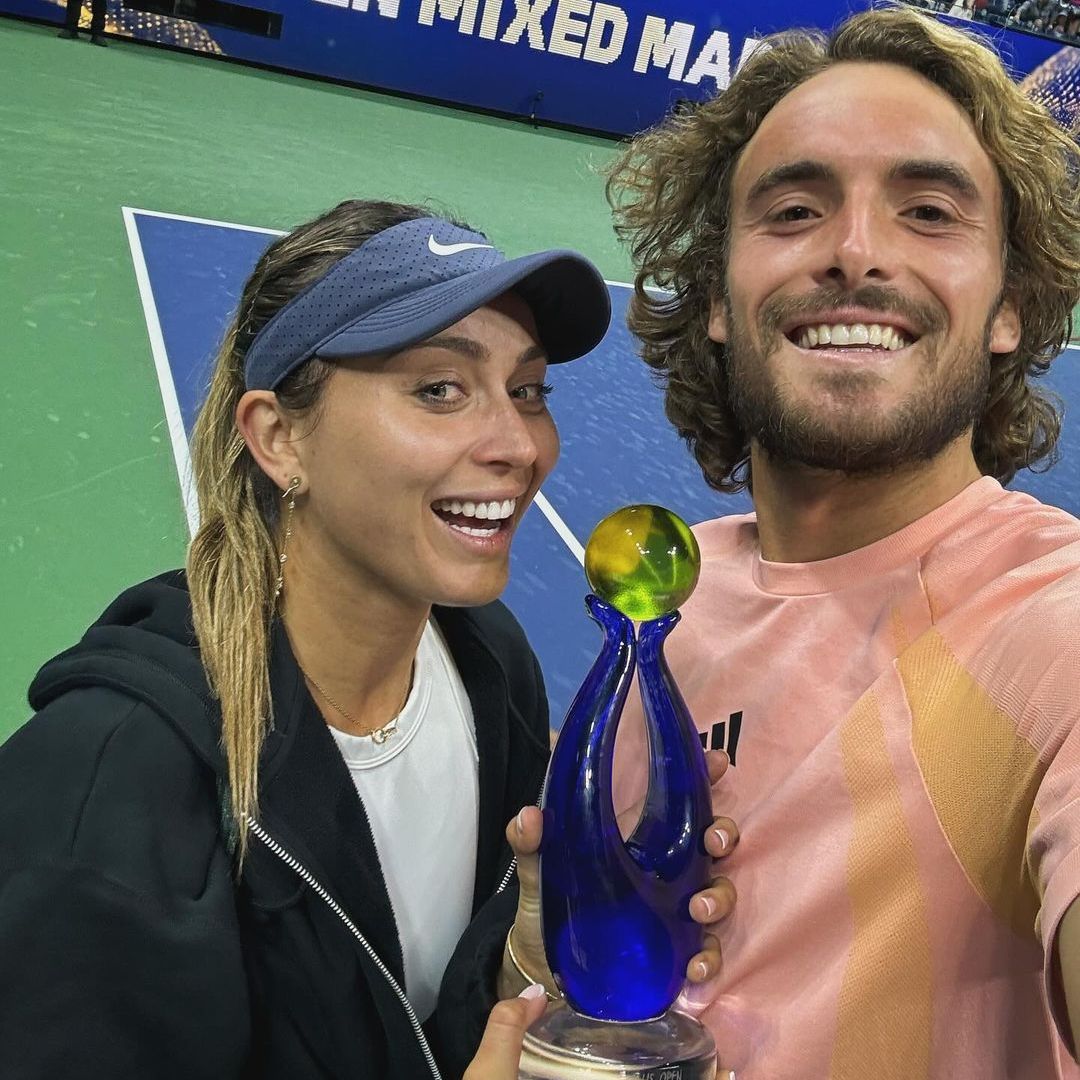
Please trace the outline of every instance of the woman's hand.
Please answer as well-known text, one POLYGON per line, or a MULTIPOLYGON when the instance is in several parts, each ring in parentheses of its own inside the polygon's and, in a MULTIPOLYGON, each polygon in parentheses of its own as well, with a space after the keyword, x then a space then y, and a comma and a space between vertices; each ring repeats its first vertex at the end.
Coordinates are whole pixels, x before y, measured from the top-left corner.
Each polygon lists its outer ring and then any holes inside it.
MULTIPOLYGON (((558 992, 543 949, 540 914, 538 855, 543 823, 542 813, 536 806, 524 807, 507 826, 506 836, 517 857, 517 870, 520 888, 516 919, 499 977, 499 997, 511 997, 530 981, 542 982, 549 994, 556 997, 558 992), (509 952, 511 946, 518 963, 514 964, 509 952)), ((692 897, 689 905, 691 917, 704 927, 712 927, 730 913, 735 903, 735 889, 728 879, 718 874, 708 887, 692 897)), ((702 949, 691 958, 687 966, 687 979, 693 983, 701 983, 715 976, 721 968, 720 944, 715 934, 705 931, 702 949)), ((717 860, 728 856, 738 842, 738 829, 729 817, 716 817, 706 831, 704 842, 707 851, 717 860)), ((706 752, 710 783, 713 787, 721 780, 729 765, 727 754, 719 750, 706 752)), ((620 816, 620 827, 625 838, 633 829, 641 812, 639 805, 620 816)))
POLYGON ((517 1080, 522 1043, 526 1029, 542 1015, 547 1002, 542 985, 533 985, 525 989, 518 997, 498 1002, 491 1012, 478 1051, 463 1076, 463 1080, 517 1080))
POLYGON ((553 976, 548 966, 543 946, 540 915, 538 851, 542 834, 543 814, 537 806, 525 806, 507 826, 506 836, 517 858, 517 873, 519 884, 518 906, 514 925, 509 933, 497 987, 500 998, 513 996, 530 982, 542 983, 549 996, 559 996, 553 976))

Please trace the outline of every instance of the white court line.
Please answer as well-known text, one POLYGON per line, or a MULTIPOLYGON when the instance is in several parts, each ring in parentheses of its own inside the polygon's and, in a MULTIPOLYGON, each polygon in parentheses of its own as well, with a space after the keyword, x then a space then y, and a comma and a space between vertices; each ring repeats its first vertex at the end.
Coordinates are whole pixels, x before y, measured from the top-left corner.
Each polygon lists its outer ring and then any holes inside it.
POLYGON ((585 552, 584 548, 542 492, 538 491, 534 499, 535 505, 544 515, 555 531, 578 561, 583 567, 585 552))
POLYGON ((131 207, 123 207, 126 217, 128 213, 158 218, 219 227, 225 227, 243 231, 279 236, 285 235, 285 231, 247 225, 172 213, 131 207))
POLYGON ((155 300, 135 219, 135 213, 146 213, 124 206, 122 211, 145 319, 181 490, 182 498, 190 533, 193 537, 198 527, 199 516, 187 438, 172 375, 155 300))

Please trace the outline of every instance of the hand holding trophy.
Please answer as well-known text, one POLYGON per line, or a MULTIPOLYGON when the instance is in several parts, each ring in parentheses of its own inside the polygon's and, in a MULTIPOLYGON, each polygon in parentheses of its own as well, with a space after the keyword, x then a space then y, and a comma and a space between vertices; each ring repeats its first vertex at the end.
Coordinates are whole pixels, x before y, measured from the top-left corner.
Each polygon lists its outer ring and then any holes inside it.
POLYGON ((669 1010, 682 986, 688 961, 701 945, 701 927, 689 916, 689 898, 708 884, 712 862, 702 838, 712 818, 708 775, 699 737, 663 656, 663 642, 679 620, 678 609, 697 584, 700 560, 696 541, 683 521, 663 507, 637 505, 620 509, 596 526, 586 550, 585 569, 594 594, 586 599, 588 611, 605 633, 601 651, 569 709, 552 756, 542 803, 544 822, 539 864, 542 933, 548 962, 565 1000, 553 1003, 526 1036, 520 1071, 521 1080, 559 1080, 572 1077, 713 1080, 717 1054, 710 1034, 693 1019, 669 1010), (616 728, 636 669, 649 737, 649 787, 636 829, 625 842, 620 835, 612 798, 612 766, 616 728))

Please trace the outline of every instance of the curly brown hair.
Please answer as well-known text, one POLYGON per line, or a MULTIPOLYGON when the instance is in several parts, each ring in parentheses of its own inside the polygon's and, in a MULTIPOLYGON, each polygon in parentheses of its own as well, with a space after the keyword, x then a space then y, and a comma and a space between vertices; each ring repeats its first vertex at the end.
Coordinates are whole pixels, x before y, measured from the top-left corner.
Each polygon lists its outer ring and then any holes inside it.
POLYGON ((1030 101, 1010 79, 997 55, 978 39, 907 8, 883 8, 856 14, 828 35, 815 31, 792 31, 766 38, 719 96, 678 114, 631 141, 609 170, 607 191, 620 237, 629 243, 638 270, 627 321, 642 343, 642 356, 666 385, 666 414, 689 445, 711 486, 735 492, 750 484, 750 441, 729 405, 726 349, 708 338, 707 329, 711 300, 724 294, 732 179, 741 153, 771 108, 793 89, 839 62, 888 62, 914 71, 951 96, 971 119, 983 147, 995 165, 1002 189, 1005 238, 1003 294, 1014 302, 1022 320, 1022 337, 1016 350, 991 364, 987 402, 974 428, 973 449, 979 470, 1006 483, 1021 468, 1054 463, 1063 409, 1057 396, 1033 385, 1069 339, 1072 310, 1080 298, 1080 195, 1075 144, 1042 107, 1030 101))

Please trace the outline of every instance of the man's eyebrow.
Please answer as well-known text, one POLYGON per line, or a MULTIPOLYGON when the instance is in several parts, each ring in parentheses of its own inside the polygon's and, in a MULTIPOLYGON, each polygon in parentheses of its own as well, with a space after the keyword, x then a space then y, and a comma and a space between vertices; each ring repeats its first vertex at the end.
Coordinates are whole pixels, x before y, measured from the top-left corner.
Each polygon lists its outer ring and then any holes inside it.
POLYGON ((752 202, 776 188, 784 185, 811 182, 827 182, 835 179, 835 172, 824 163, 807 159, 778 165, 766 171, 752 184, 747 194, 747 202, 752 202))
MULTIPOLYGON (((961 166, 949 160, 909 159, 893 164, 887 175, 888 181, 925 181, 945 184, 961 197, 971 201, 980 199, 980 191, 971 174, 961 166)), ((828 182, 835 179, 835 172, 824 163, 807 159, 779 165, 763 173, 751 186, 747 195, 747 202, 751 202, 784 185, 814 182, 828 182)))
POLYGON ((981 197, 979 189, 974 179, 968 171, 961 166, 948 160, 910 159, 898 162, 890 168, 888 175, 889 181, 926 181, 946 185, 962 198, 971 201, 978 201, 981 197))
MULTIPOLYGON (((416 348, 444 348, 475 360, 483 360, 489 355, 485 347, 473 338, 445 333, 440 333, 417 344, 416 348)), ((546 360, 547 353, 541 344, 533 344, 525 349, 518 358, 516 364, 521 365, 537 359, 546 360)))

